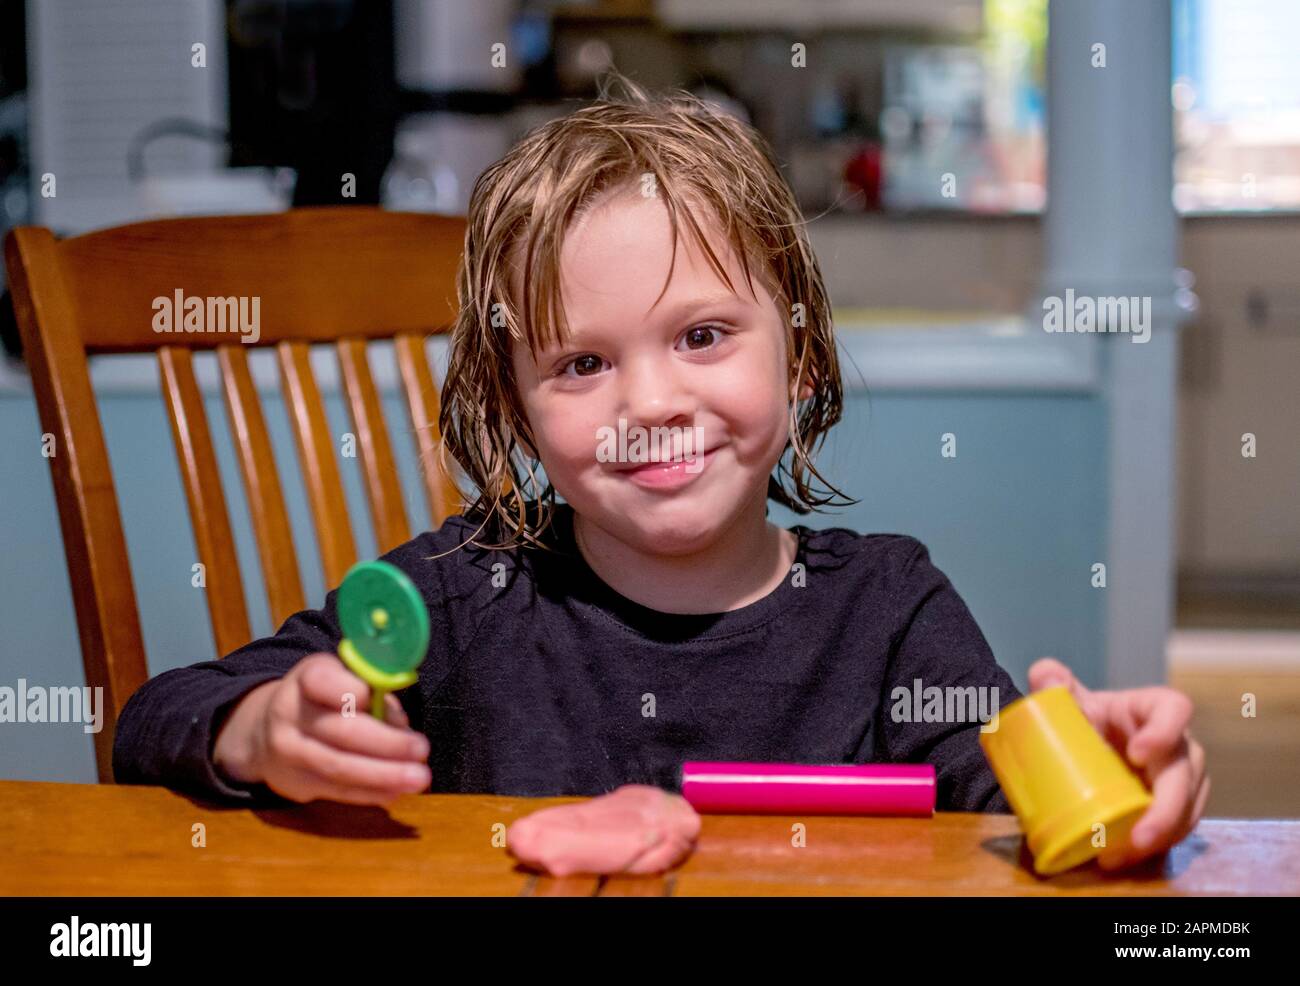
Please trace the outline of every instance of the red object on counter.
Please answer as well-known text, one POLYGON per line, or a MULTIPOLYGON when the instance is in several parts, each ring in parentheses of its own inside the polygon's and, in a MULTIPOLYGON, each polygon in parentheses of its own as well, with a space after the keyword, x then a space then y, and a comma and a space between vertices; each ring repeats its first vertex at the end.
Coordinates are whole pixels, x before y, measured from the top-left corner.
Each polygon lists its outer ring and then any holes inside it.
POLYGON ((894 764, 836 765, 730 762, 686 762, 682 765, 682 796, 700 813, 890 815, 929 817, 934 811, 936 795, 935 768, 930 764, 894 764))

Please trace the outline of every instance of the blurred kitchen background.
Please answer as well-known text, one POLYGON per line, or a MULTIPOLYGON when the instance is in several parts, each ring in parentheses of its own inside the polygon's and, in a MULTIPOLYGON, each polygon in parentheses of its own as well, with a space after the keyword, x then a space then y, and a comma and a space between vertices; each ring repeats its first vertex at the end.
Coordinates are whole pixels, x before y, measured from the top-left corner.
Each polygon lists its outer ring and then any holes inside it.
MULTIPOLYGON (((582 105, 610 66, 652 88, 688 88, 752 123, 768 137, 804 209, 835 308, 849 407, 822 454, 828 475, 861 503, 826 517, 773 513, 781 522, 911 533, 929 545, 1020 687, 1037 656, 1057 655, 1095 688, 1168 681, 1193 693, 1214 779, 1211 815, 1300 815, 1300 58, 1300 5, 1293 0, 1052 0, 943 0, 0 0, 0 228, 39 223, 65 235, 162 216, 258 212, 322 203, 463 214, 475 177, 532 126, 582 105), (1153 341, 1044 333, 1042 298, 1094 285, 1098 294, 1154 295, 1153 341), (1258 695, 1259 717, 1242 718, 1243 694, 1258 695), (942 435, 956 435, 957 458, 939 456, 942 435), (356 197, 340 197, 341 174, 356 175, 356 197), (1255 435, 1257 454, 1242 455, 1244 434, 1255 435)), ((113 460, 152 673, 214 656, 205 607, 188 580, 194 547, 168 429, 151 358, 99 359, 93 374, 113 460)), ((0 436, 4 449, 0 684, 83 681, 75 624, 47 463, 7 296, 0 306, 0 436)), ((0 724, 0 776, 93 781, 90 741, 74 726, 18 731, 0 724)), ((271 634, 237 481, 226 479, 257 634, 271 634)), ((324 597, 304 502, 293 517, 311 604, 324 597)), ((296 461, 283 419, 273 436, 290 493, 296 461)), ((406 448, 407 509, 425 520, 406 448)), ((354 510, 364 502, 354 462, 342 461, 354 510)), ((218 433, 226 421, 212 374, 208 418, 218 433)), ((236 475, 228 436, 217 435, 225 469, 236 475)), ((402 432, 396 394, 389 392, 390 427, 402 432)), ((327 380, 331 420, 346 420, 327 380)))

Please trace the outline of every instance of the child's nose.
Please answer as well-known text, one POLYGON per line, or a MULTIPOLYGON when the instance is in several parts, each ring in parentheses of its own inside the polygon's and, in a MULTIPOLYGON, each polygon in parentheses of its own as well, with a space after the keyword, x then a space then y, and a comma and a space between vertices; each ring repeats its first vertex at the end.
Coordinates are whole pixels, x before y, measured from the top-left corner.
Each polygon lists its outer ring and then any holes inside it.
POLYGON ((675 423, 675 419, 692 417, 695 410, 695 399, 669 360, 663 362, 647 359, 625 363, 620 377, 622 385, 620 414, 629 424, 650 427, 675 423))

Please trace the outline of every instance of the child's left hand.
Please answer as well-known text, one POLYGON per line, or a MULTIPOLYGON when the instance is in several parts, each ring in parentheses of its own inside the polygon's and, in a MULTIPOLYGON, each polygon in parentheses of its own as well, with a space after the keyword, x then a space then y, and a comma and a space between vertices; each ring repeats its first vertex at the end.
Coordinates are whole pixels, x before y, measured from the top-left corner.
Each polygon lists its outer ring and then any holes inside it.
POLYGON ((1153 803, 1132 829, 1128 843, 1104 849, 1097 862, 1105 869, 1127 867, 1174 846, 1191 832, 1202 814, 1210 788, 1203 747, 1191 736, 1188 727, 1194 705, 1183 692, 1161 686, 1112 691, 1089 691, 1062 662, 1047 656, 1033 663, 1028 673, 1031 692, 1056 685, 1066 685, 1088 719, 1100 733, 1143 778, 1153 794, 1153 803))

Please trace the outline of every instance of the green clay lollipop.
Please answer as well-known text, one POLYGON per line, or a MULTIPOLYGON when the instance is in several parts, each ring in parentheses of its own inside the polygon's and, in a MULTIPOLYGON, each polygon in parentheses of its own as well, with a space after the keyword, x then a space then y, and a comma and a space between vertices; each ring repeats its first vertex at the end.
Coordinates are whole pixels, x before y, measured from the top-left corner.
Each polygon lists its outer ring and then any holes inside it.
POLYGON ((413 685, 417 679, 417 669, 427 653, 430 632, 428 612, 418 590, 407 576, 397 567, 382 561, 356 563, 347 573, 338 591, 337 604, 339 622, 344 636, 338 647, 339 656, 350 670, 369 684, 372 690, 371 712, 377 718, 384 720, 385 693, 413 685))

